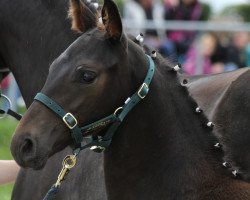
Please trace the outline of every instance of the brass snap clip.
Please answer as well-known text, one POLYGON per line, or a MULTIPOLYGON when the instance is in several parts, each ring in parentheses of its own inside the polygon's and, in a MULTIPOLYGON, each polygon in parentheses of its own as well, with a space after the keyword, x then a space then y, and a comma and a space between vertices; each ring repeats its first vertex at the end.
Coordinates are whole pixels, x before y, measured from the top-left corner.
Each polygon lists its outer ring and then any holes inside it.
POLYGON ((57 181, 55 185, 56 187, 60 185, 63 180, 64 180, 66 175, 67 175, 70 170, 71 169, 75 166, 76 162, 76 156, 74 155, 67 155, 64 159, 62 163, 63 166, 61 171, 59 175, 58 174, 58 178, 57 181))

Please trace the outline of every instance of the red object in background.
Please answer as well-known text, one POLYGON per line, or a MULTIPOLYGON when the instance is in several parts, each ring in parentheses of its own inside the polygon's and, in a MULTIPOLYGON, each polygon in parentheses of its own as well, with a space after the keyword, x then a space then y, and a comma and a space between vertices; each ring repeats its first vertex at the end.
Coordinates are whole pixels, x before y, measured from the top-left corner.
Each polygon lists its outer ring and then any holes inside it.
POLYGON ((9 84, 9 76, 7 76, 2 80, 1 85, 1 89, 5 90, 6 89, 8 88, 9 84))

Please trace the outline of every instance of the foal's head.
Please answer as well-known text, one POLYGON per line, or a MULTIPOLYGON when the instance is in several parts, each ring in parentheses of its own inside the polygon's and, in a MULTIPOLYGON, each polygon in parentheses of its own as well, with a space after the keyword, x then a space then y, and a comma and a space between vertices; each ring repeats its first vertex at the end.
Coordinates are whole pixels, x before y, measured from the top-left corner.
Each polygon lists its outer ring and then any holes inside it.
MULTIPOLYGON (((113 1, 109 0, 105 0, 100 20, 96 17, 84 4, 77 0, 71 0, 70 14, 72 18, 72 28, 83 34, 63 53, 54 61, 50 67, 48 78, 42 90, 43 93, 55 101, 68 112, 73 113, 77 119, 79 124, 87 124, 107 115, 110 114, 126 100, 125 98, 135 92, 142 82, 145 76, 148 64, 148 60, 139 46, 130 41, 123 32, 121 20, 118 10, 113 1), (133 67, 138 66, 138 68, 133 67)), ((20 165, 25 167, 40 168, 44 166, 48 157, 59 151, 72 143, 70 132, 68 128, 60 118, 43 105, 38 102, 34 102, 30 107, 20 123, 13 138, 11 148, 13 156, 20 165)), ((94 134, 101 134, 99 132, 94 134)))

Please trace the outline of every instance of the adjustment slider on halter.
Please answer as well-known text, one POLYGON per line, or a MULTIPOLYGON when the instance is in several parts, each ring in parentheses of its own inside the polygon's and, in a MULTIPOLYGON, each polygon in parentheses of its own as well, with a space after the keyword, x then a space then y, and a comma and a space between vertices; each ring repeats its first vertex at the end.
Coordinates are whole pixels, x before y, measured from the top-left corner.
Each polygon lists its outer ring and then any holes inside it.
POLYGON ((128 97, 125 102, 125 104, 127 104, 132 100, 130 99, 132 98, 128 97))
POLYGON ((140 87, 131 97, 127 98, 124 105, 116 109, 115 112, 110 115, 90 124, 78 128, 78 123, 75 117, 70 113, 66 113, 62 107, 56 102, 41 92, 37 94, 34 99, 38 101, 44 105, 51 110, 60 117, 69 129, 71 129, 71 136, 74 142, 73 152, 76 156, 81 150, 88 148, 96 152, 102 152, 111 144, 113 135, 116 132, 123 120, 132 109, 144 98, 145 98, 149 91, 149 86, 152 80, 154 73, 155 66, 153 61, 150 56, 146 55, 148 59, 149 63, 149 68, 146 76, 143 83, 140 87), (88 135, 88 133, 106 126, 106 125, 110 125, 107 130, 105 134, 99 138, 90 137, 86 136, 83 137, 83 135, 88 135), (85 143, 82 143, 84 139, 85 143))

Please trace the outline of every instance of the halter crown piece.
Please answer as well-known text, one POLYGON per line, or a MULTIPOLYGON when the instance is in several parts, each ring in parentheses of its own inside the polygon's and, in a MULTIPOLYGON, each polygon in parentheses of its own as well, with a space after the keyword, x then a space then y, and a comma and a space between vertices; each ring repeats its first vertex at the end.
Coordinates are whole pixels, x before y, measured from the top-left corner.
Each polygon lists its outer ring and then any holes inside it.
POLYGON ((136 93, 135 93, 130 97, 128 97, 123 106, 116 109, 114 113, 108 116, 88 125, 81 127, 78 126, 78 121, 71 112, 65 112, 63 108, 50 98, 44 94, 40 93, 37 94, 34 99, 45 105, 45 106, 51 110, 60 117, 70 130, 72 138, 73 138, 74 144, 73 150, 75 155, 76 155, 82 150, 89 147, 92 150, 99 153, 104 151, 111 143, 113 135, 119 127, 122 122, 127 115, 133 108, 136 105, 143 99, 145 98, 149 91, 149 86, 152 80, 154 73, 155 66, 153 61, 150 56, 146 55, 149 61, 149 69, 145 78, 142 84, 139 88, 136 93), (82 136, 92 132, 103 127, 105 127, 110 124, 111 124, 104 136, 82 136))

